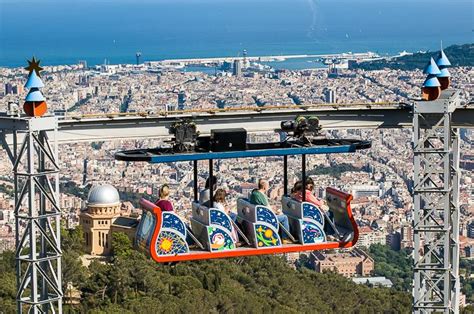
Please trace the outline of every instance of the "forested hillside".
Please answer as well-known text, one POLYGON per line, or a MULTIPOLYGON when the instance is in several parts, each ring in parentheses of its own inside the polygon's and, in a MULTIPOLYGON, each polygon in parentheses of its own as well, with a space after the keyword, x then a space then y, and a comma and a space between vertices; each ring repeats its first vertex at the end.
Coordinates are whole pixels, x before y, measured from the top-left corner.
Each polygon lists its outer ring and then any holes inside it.
MULTIPOLYGON (((368 70, 380 70, 385 68, 405 70, 410 70, 423 69, 430 59, 430 57, 436 58, 439 52, 438 50, 433 52, 417 53, 410 55, 394 58, 390 60, 380 60, 364 62, 357 64, 357 68, 368 70)), ((474 43, 459 45, 453 45, 444 49, 444 51, 453 66, 474 66, 474 43)))
MULTIPOLYGON (((131 248, 128 239, 122 234, 114 235, 115 255, 111 262, 106 264, 95 261, 86 269, 79 262, 81 231, 63 232, 64 245, 63 280, 72 282, 82 293, 82 301, 80 305, 65 308, 77 312, 100 313, 152 313, 169 312, 206 313, 211 312, 250 313, 272 312, 283 313, 301 312, 340 313, 408 313, 411 309, 411 298, 410 294, 392 289, 372 288, 362 285, 357 285, 342 276, 330 273, 322 274, 303 268, 294 270, 281 257, 267 256, 181 263, 173 265, 158 264, 131 248)), ((5 313, 15 312, 14 300, 15 285, 13 253, 3 253, 0 262, 0 307, 5 313)))

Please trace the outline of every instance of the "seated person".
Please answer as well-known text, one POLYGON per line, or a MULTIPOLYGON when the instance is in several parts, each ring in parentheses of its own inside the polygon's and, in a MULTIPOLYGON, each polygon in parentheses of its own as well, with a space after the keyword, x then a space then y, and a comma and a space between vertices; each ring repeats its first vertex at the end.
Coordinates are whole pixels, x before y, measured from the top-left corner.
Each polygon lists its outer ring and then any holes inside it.
MULTIPOLYGON (((226 193, 224 189, 217 189, 214 195, 214 207, 226 212, 233 221, 236 222, 237 218, 237 214, 227 209, 226 208, 226 203, 225 199, 226 197, 226 193)), ((235 242, 238 242, 238 235, 234 225, 232 229, 233 230, 232 235, 235 242)))
MULTIPOLYGON (((159 191, 159 199, 154 203, 163 211, 174 211, 173 205, 172 204, 169 200, 169 196, 170 192, 169 186, 167 184, 163 184, 165 185, 162 185, 159 191)), ((190 227, 188 223, 185 223, 186 228, 188 231, 186 238, 186 241, 190 247, 191 248, 197 248, 197 245, 193 239, 190 234, 192 232, 190 227)))
POLYGON ((227 195, 224 189, 217 189, 215 193, 214 194, 214 201, 212 206, 210 200, 208 200, 200 205, 210 208, 212 207, 215 208, 220 209, 228 214, 231 219, 235 222, 236 222, 237 218, 237 214, 226 209, 225 199, 227 195))
POLYGON ((214 207, 222 210, 228 214, 231 219, 235 222, 237 218, 237 214, 227 209, 226 208, 226 204, 225 199, 227 195, 224 189, 217 189, 214 195, 214 207))
MULTIPOLYGON (((226 197, 226 193, 224 189, 218 188, 215 193, 214 196, 213 206, 211 206, 211 204, 210 200, 209 200, 201 205, 205 206, 211 209, 211 207, 219 209, 223 211, 228 214, 231 219, 235 222, 236 222, 237 218, 237 214, 227 209, 226 208, 226 203, 225 199, 226 197)), ((238 235, 234 225, 232 229, 233 229, 232 236, 235 242, 238 242, 238 235)))
MULTIPOLYGON (((205 185, 205 189, 200 192, 199 199, 199 203, 202 204, 210 200, 210 178, 207 178, 205 185)), ((213 186, 213 190, 216 190, 217 186, 217 177, 215 176, 212 177, 213 186)))
MULTIPOLYGON (((307 178, 306 180, 305 193, 305 201, 311 203, 315 205, 322 210, 325 205, 324 201, 320 199, 315 196, 313 191, 314 189, 314 182, 311 178, 307 178)), ((303 196, 302 192, 303 190, 303 186, 302 181, 297 181, 291 191, 291 196, 292 198, 301 202, 303 201, 303 196)))
MULTIPOLYGON (((271 209, 268 199, 266 195, 269 189, 269 184, 267 180, 263 179, 259 179, 258 185, 258 189, 254 189, 251 194, 250 199, 250 203, 256 205, 262 205, 267 207, 271 209)), ((279 222, 288 232, 289 230, 289 226, 288 217, 283 214, 279 214, 281 215, 276 215, 279 222)), ((282 240, 283 244, 291 243, 288 236, 285 232, 282 232, 282 240)))
POLYGON ((159 199, 154 203, 163 211, 173 211, 174 209, 172 204, 169 200, 169 196, 170 192, 169 185, 165 184, 160 187, 159 194, 159 199))
MULTIPOLYGON (((325 230, 328 235, 332 235, 333 232, 339 233, 335 226, 333 220, 333 215, 332 211, 329 211, 329 207, 327 206, 325 201, 318 198, 313 194, 314 186, 314 182, 311 178, 307 178, 306 181, 305 193, 306 193, 305 197, 305 201, 313 204, 317 206, 322 212, 324 214, 325 220, 329 222, 331 229, 325 224, 325 230)), ((302 181, 297 181, 291 191, 291 197, 296 200, 301 202, 303 201, 302 192, 303 188, 302 181)))

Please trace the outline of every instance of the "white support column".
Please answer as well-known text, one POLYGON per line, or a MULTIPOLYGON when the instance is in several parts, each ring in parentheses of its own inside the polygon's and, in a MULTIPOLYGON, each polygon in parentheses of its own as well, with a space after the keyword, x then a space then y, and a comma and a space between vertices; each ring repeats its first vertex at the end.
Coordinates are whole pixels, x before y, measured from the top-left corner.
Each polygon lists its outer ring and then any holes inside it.
POLYGON ((448 91, 444 94, 450 96, 433 101, 415 103, 413 120, 414 130, 414 238, 415 245, 414 256, 414 313, 430 313, 434 312, 453 313, 459 313, 459 216, 458 195, 459 183, 459 139, 458 132, 452 128, 452 114, 460 104, 459 93, 448 91))
POLYGON ((49 313, 62 312, 61 259, 60 230, 60 221, 61 215, 59 203, 59 171, 57 151, 57 143, 54 139, 51 145, 46 132, 56 132, 58 124, 56 117, 18 119, 13 133, 14 137, 14 143, 12 153, 15 190, 16 244, 17 298, 17 313, 49 313), (19 151, 17 143, 19 138, 24 139, 19 151))

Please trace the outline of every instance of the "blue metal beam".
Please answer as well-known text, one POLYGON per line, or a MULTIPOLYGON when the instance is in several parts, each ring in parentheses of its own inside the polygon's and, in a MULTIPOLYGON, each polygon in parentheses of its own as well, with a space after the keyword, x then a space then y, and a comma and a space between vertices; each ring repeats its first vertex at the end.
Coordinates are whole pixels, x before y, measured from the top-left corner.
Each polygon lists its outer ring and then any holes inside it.
POLYGON ((312 154, 344 153, 350 153, 356 151, 355 145, 343 145, 339 146, 306 147, 296 148, 282 148, 272 149, 250 150, 242 151, 220 152, 195 153, 171 155, 155 155, 151 156, 149 162, 152 163, 160 163, 184 161, 219 159, 242 158, 254 157, 277 156, 293 155, 312 154))

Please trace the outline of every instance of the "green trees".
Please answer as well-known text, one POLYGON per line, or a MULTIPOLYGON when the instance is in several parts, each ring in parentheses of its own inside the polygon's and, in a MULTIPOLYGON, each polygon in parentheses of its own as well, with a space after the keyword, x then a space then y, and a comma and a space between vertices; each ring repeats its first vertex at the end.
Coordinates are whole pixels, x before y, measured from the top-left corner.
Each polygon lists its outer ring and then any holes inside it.
POLYGON ((112 252, 115 257, 125 257, 125 258, 131 254, 133 250, 132 244, 130 240, 126 234, 122 232, 116 232, 112 234, 112 248, 113 252, 112 252))
POLYGON ((87 277, 87 270, 83 265, 80 257, 83 253, 84 240, 83 235, 82 228, 77 227, 74 229, 70 230, 62 228, 61 233, 63 256, 62 254, 62 289, 67 297, 70 293, 67 287, 80 287, 87 277))
POLYGON ((10 251, 5 251, 0 256, 0 312, 10 313, 14 313, 16 310, 15 300, 16 290, 15 263, 15 257, 14 252, 10 251))
POLYGON ((393 287, 398 290, 411 292, 413 276, 413 261, 407 250, 395 251, 385 245, 375 244, 370 247, 369 252, 370 256, 374 259, 375 263, 374 275, 386 277, 392 281, 394 285, 393 287))
MULTIPOLYGON (((420 53, 399 57, 389 60, 380 60, 364 62, 357 65, 358 68, 366 70, 380 70, 386 68, 405 70, 422 70, 431 57, 436 58, 439 52, 438 50, 434 52, 420 53)), ((444 50, 450 61, 453 66, 474 66, 474 46, 473 42, 468 44, 460 45, 453 45, 448 47, 444 50)))
POLYGON ((469 303, 474 303, 474 260, 462 259, 461 258, 460 265, 461 283, 462 291, 466 296, 466 301, 469 303))
MULTIPOLYGON (((411 294, 391 289, 371 288, 357 284, 337 274, 320 274, 303 267, 295 270, 289 267, 283 258, 276 256, 264 256, 229 259, 186 262, 175 264, 158 264, 141 253, 131 249, 130 242, 124 234, 116 234, 113 239, 114 255, 111 262, 94 260, 87 269, 76 263, 81 241, 80 229, 63 233, 64 247, 64 256, 69 255, 67 265, 64 263, 64 278, 71 282, 81 293, 81 305, 65 305, 65 311, 72 310, 78 312, 103 313, 222 312, 276 312, 281 313, 314 312, 332 313, 359 312, 409 313, 411 309, 411 294)), ((3 253, 4 257, 0 264, 3 275, 5 268, 11 275, 9 281, 6 276, 1 276, 0 292, 0 308, 14 310, 15 279, 13 269, 15 260, 9 257, 8 253, 3 253)))

